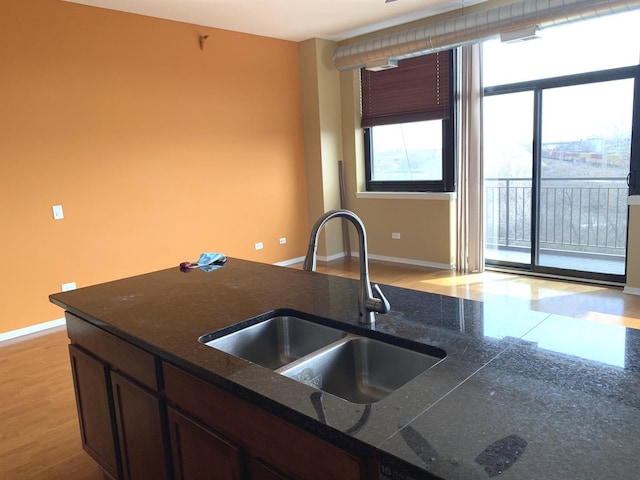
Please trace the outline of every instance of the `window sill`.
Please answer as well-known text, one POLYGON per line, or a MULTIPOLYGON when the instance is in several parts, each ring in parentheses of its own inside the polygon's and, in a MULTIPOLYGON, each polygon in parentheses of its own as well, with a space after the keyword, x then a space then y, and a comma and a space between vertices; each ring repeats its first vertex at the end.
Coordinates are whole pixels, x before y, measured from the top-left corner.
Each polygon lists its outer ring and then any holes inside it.
POLYGON ((356 198, 361 199, 375 199, 398 200, 427 200, 450 201, 457 200, 456 192, 356 192, 356 198))
POLYGON ((640 195, 632 195, 628 197, 628 205, 640 205, 640 195))

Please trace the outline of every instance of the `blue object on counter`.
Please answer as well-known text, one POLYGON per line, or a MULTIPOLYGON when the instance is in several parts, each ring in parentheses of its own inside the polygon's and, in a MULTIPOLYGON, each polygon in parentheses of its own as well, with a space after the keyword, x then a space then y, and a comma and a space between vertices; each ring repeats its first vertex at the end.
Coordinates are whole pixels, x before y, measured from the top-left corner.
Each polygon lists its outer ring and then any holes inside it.
POLYGON ((189 262, 184 262, 180 264, 180 268, 183 272, 187 272, 199 267, 203 272, 209 272, 222 267, 226 263, 227 259, 222 253, 204 252, 200 256, 197 262, 193 263, 189 262))
POLYGON ((226 258, 222 253, 203 252, 197 262, 199 266, 206 266, 216 264, 222 264, 226 263, 226 258))

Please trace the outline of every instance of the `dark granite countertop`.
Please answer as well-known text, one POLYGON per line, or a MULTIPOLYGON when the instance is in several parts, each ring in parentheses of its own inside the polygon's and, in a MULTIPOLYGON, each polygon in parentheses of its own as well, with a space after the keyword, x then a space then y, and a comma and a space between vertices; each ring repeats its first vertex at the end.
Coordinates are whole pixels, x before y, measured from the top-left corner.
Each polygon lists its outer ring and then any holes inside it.
POLYGON ((269 410, 327 440, 358 454, 376 456, 383 464, 410 476, 404 478, 487 479, 498 475, 506 479, 635 479, 640 468, 640 409, 640 331, 526 310, 516 311, 502 304, 473 301, 381 285, 393 308, 388 315, 379 315, 373 329, 356 324, 358 281, 231 258, 223 268, 207 273, 198 270, 185 274, 173 268, 50 296, 52 302, 116 335, 188 371, 269 410), (407 340, 443 348, 447 358, 382 400, 370 405, 354 404, 323 392, 323 412, 318 412, 317 390, 200 343, 198 337, 277 309, 291 309, 343 323, 346 328, 370 336, 392 336, 397 341, 407 340))

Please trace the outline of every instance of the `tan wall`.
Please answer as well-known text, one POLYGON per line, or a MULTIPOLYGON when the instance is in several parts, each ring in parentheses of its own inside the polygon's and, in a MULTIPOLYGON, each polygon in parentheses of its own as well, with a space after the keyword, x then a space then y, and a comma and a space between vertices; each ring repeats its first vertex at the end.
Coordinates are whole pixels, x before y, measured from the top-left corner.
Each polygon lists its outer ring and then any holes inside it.
MULTIPOLYGON (((339 73, 333 65, 332 55, 337 45, 329 41, 314 39, 300 43, 301 73, 303 88, 304 126, 310 225, 324 212, 339 207, 338 172, 338 160, 344 160, 346 195, 346 207, 361 217, 367 229, 369 253, 374 256, 402 260, 448 268, 454 263, 455 215, 455 202, 447 200, 414 200, 358 199, 356 193, 365 190, 362 130, 360 126, 359 93, 359 75, 357 71, 339 73), (401 240, 391 240, 391 232, 401 233, 401 240)), ((318 252, 321 257, 344 253, 341 234, 341 222, 333 221, 327 224, 326 248, 322 242, 318 252)), ((355 231, 351 230, 351 251, 357 252, 358 248, 355 231)))
POLYGON ((451 239, 455 239, 455 213, 452 202, 444 200, 393 200, 367 199, 354 201, 354 208, 365 223, 369 239, 369 253, 374 256, 443 268, 449 268, 455 262, 454 251, 451 246, 451 239), (401 239, 392 239, 393 232, 400 233, 401 239))
MULTIPOLYGON (((310 65, 314 67, 313 75, 303 73, 304 92, 312 92, 313 96, 305 94, 305 142, 307 155, 310 223, 319 211, 318 205, 322 205, 327 211, 327 204, 318 200, 327 187, 326 177, 322 180, 319 164, 310 165, 310 160, 313 156, 322 157, 317 150, 313 153, 313 148, 319 148, 321 135, 328 130, 328 123, 320 126, 319 122, 307 122, 307 115, 317 115, 321 107, 327 111, 326 97, 317 96, 317 88, 334 91, 335 87, 327 87, 330 83, 339 82, 339 93, 330 99, 340 98, 341 102, 342 156, 344 162, 347 193, 346 207, 360 216, 365 224, 369 238, 369 253, 374 256, 448 268, 455 264, 455 201, 449 198, 433 200, 366 199, 357 197, 357 193, 365 191, 364 157, 362 133, 360 125, 359 71, 340 72, 337 79, 335 67, 331 64, 327 67, 334 49, 329 42, 318 41, 324 46, 321 52, 316 40, 309 40, 301 51, 301 61, 306 63, 308 73, 310 65), (391 240, 391 232, 401 233, 401 240, 391 240), (317 68, 319 64, 324 64, 324 68, 317 68)), ((392 32, 406 30, 421 25, 461 15, 459 10, 349 39, 344 43, 351 43, 392 32)), ((482 4, 465 8, 465 13, 491 8, 507 3, 512 0, 490 0, 482 4)), ((351 234, 351 251, 357 251, 356 237, 351 234)), ((335 242, 330 254, 341 247, 335 242)), ((334 116, 334 102, 329 109, 334 116)))
POLYGON ((628 241, 627 264, 627 279, 626 286, 632 289, 638 293, 640 292, 640 205, 631 205, 629 213, 629 230, 628 241))
POLYGON ((52 0, 3 0, 0 4, 0 163, 1 167, 0 214, 2 221, 0 291, 0 333, 62 317, 62 312, 48 302, 48 294, 59 291, 62 283, 76 282, 79 287, 176 265, 183 260, 196 260, 201 251, 220 251, 232 256, 273 263, 305 254, 308 227, 298 47, 295 43, 189 25, 52 0), (50 206, 63 204, 66 219, 54 222, 50 206), (210 34, 204 50, 199 49, 199 34, 210 34), (264 250, 254 251, 254 242, 264 242, 264 250), (279 237, 287 237, 286 245, 279 245, 279 237))
MULTIPOLYGON (((307 179, 309 223, 309 230, 320 216, 327 211, 340 208, 340 200, 338 163, 342 158, 343 144, 341 124, 341 103, 339 73, 334 67, 332 58, 333 52, 337 46, 335 42, 319 39, 310 39, 299 44, 304 126, 305 152, 307 179)), ((327 224, 322 233, 318 253, 320 258, 343 253, 341 222, 334 220, 327 224)))

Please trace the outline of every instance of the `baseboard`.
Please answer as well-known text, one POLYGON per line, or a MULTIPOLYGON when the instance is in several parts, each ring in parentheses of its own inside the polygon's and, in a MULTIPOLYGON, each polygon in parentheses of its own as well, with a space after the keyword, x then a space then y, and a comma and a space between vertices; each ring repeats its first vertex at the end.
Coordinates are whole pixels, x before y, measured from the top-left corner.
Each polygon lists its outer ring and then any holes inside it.
MULTIPOLYGON (((447 264, 432 262, 423 261, 419 260, 385 256, 373 254, 368 254, 369 259, 383 261, 393 263, 412 265, 445 270, 451 270, 455 268, 455 265, 451 264, 447 264)), ((351 255, 357 257, 360 255, 356 252, 351 255)))
MULTIPOLYGON (((428 262, 419 260, 385 256, 372 254, 369 254, 369 259, 383 261, 392 263, 403 264, 446 270, 451 270, 455 268, 455 265, 451 264, 445 264, 432 262, 428 262)), ((317 256, 317 261, 328 262, 342 258, 346 256, 344 252, 328 256, 317 256)), ((304 257, 294 258, 273 264, 279 266, 290 266, 304 261, 304 257)), ((351 257, 359 257, 359 253, 357 252, 351 252, 351 257)))
POLYGON ((640 295, 640 288, 637 288, 625 286, 622 293, 635 295, 640 295))
POLYGON ((0 342, 17 338, 23 336, 44 331, 53 328, 65 325, 65 321, 64 317, 59 319, 50 321, 15 330, 0 334, 0 342))
POLYGON ((277 266, 281 266, 285 267, 297 264, 303 262, 305 257, 303 256, 304 257, 300 257, 283 261, 273 264, 277 266))
POLYGON ((318 255, 317 260, 325 262, 329 262, 335 260, 337 260, 346 256, 345 252, 339 252, 341 253, 331 255, 327 257, 328 256, 319 256, 318 255))
MULTIPOLYGON (((296 258, 275 263, 274 265, 279 266, 289 266, 304 262, 305 256, 296 258)), ((318 255, 316 258, 316 261, 327 262, 339 259, 345 256, 344 252, 328 256, 322 256, 318 255)))

